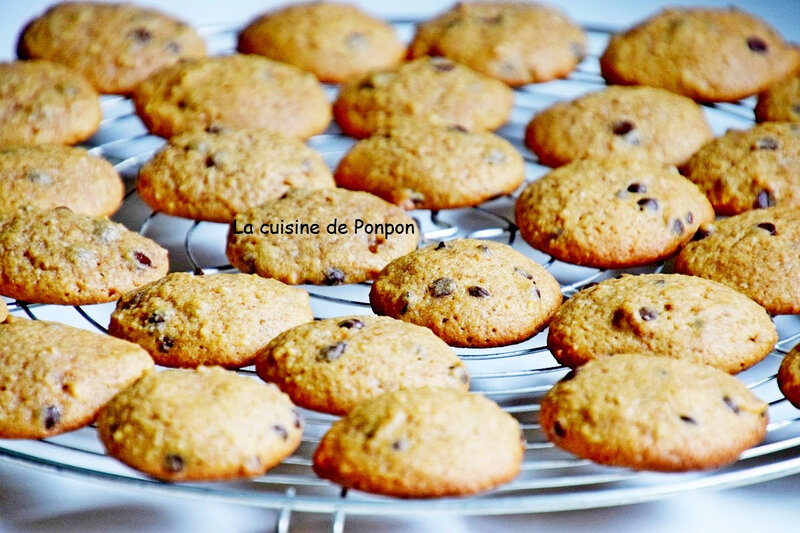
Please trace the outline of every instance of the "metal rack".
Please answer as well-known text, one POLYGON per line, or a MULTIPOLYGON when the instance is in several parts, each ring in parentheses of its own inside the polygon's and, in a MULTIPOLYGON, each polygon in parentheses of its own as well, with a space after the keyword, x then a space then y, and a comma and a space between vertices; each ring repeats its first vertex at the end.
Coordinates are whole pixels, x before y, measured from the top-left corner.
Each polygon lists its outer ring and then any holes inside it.
MULTIPOLYGON (((743 454, 738 463, 712 472, 673 474, 645 473, 596 465, 559 450, 546 441, 538 424, 539 399, 567 370, 557 365, 545 346, 545 333, 513 346, 491 349, 456 349, 470 370, 473 390, 489 396, 519 420, 528 439, 521 475, 509 484, 473 497, 402 501, 345 490, 313 475, 310 461, 317 443, 335 417, 305 410, 306 430, 300 448, 280 465, 259 478, 223 483, 165 483, 143 476, 104 454, 93 426, 41 441, 0 440, 0 458, 41 469, 154 492, 203 498, 280 510, 277 531, 289 531, 293 512, 331 513, 333 531, 343 531, 347 514, 394 515, 445 513, 480 515, 547 512, 620 505, 656 499, 679 492, 750 484, 800 472, 800 417, 778 390, 774 379, 782 356, 800 340, 800 317, 782 316, 774 318, 781 338, 770 357, 738 376, 759 396, 770 403, 770 421, 765 442, 743 454)), ((178 219, 150 211, 133 192, 136 169, 163 144, 163 140, 147 134, 128 99, 110 96, 102 98, 104 117, 100 131, 87 143, 91 151, 110 160, 126 180, 129 192, 115 219, 168 247, 174 270, 212 272, 230 270, 224 253, 226 225, 178 219)), ((471 208, 443 212, 413 211, 427 242, 462 236, 503 241, 543 264, 559 281, 567 298, 586 284, 618 274, 614 271, 603 271, 561 263, 529 247, 517 234, 513 221, 514 194, 471 208)), ((607 29, 588 29, 591 53, 568 79, 518 88, 511 121, 497 132, 512 142, 525 157, 528 182, 547 172, 523 143, 524 127, 533 115, 556 100, 568 99, 603 86, 596 60, 608 37, 607 29)), ((87 329, 104 331, 114 304, 67 307, 8 301, 12 313, 35 319, 56 320, 87 329)), ((331 287, 307 286, 317 318, 369 312, 367 283, 349 286, 331 287)), ((706 107, 707 115, 717 135, 729 128, 752 126, 752 101, 706 107)), ((309 145, 321 152, 332 168, 354 141, 344 137, 334 124, 326 132, 311 139, 309 145)), ((204 31, 212 53, 231 52, 237 28, 214 27, 204 31)), ((409 36, 413 28, 411 21, 394 21, 400 34, 409 36)), ((666 266, 660 264, 634 270, 638 272, 660 271, 666 266)), ((252 367, 239 372, 255 376, 252 367)), ((332 98, 336 88, 327 87, 332 98)))

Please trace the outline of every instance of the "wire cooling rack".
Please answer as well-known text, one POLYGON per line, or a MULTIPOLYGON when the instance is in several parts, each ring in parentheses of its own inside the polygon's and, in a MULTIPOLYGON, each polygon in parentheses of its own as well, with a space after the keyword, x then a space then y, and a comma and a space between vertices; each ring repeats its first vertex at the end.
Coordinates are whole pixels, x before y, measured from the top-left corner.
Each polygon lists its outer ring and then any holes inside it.
MULTIPOLYGON (((430 513, 491 514, 535 513, 620 505, 650 500, 685 491, 750 484, 800 472, 800 413, 781 396, 774 379, 782 356, 800 339, 800 316, 775 316, 780 338, 773 352, 764 361, 738 375, 754 393, 769 403, 770 421, 764 443, 745 452, 736 464, 712 472, 671 474, 647 473, 596 465, 561 451, 546 441, 538 423, 539 399, 568 369, 558 366, 545 347, 546 332, 514 346, 490 349, 456 349, 470 370, 473 390, 492 398, 520 421, 527 440, 522 472, 513 482, 475 497, 404 501, 345 490, 314 475, 310 466, 315 447, 335 417, 305 410, 306 429, 299 449, 279 466, 259 478, 221 483, 165 483, 144 476, 105 455, 93 426, 44 440, 0 440, 0 458, 43 469, 152 492, 207 498, 219 501, 280 510, 277 531, 289 531, 292 512, 323 512, 332 514, 332 531, 343 531, 346 514, 399 515, 430 513)), ((87 144, 92 152, 111 161, 126 180, 128 191, 122 210, 113 218, 168 247, 173 270, 212 272, 231 270, 224 253, 227 225, 180 219, 153 212, 135 195, 134 178, 138 169, 165 141, 147 134, 126 97, 104 96, 102 102, 104 118, 98 133, 87 144)), ((424 243, 461 236, 506 242, 541 263, 558 279, 567 298, 583 286, 619 273, 564 264, 531 248, 518 237, 513 221, 514 194, 489 201, 478 207, 439 212, 412 211, 422 230, 424 243)), ((512 142, 525 157, 527 182, 536 179, 547 171, 523 144, 524 128, 534 113, 559 100, 569 99, 604 86, 596 59, 608 40, 608 29, 586 28, 590 39, 589 55, 567 79, 523 87, 515 91, 515 105, 510 122, 497 132, 512 142)), ((34 319, 53 320, 88 329, 104 331, 114 304, 74 307, 29 304, 12 300, 8 302, 12 313, 34 319)), ((369 313, 368 283, 334 287, 307 286, 316 318, 369 313)), ((729 128, 745 128, 753 125, 752 99, 734 104, 719 104, 703 108, 717 135, 729 128)), ((332 169, 353 143, 333 124, 326 132, 309 140, 309 145, 321 152, 332 169)), ((231 53, 238 27, 221 26, 203 30, 212 54, 231 53)), ((412 21, 394 21, 400 35, 409 38, 413 30, 412 21)), ((665 265, 659 264, 634 270, 638 272, 661 271, 665 265)), ((238 372, 255 376, 252 367, 238 372)), ((330 98, 335 96, 335 87, 327 87, 330 98)))

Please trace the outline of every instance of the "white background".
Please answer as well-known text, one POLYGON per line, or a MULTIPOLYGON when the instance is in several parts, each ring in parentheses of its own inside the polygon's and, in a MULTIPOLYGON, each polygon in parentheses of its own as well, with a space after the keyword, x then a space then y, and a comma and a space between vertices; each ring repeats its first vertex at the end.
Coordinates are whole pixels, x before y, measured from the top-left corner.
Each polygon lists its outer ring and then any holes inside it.
MULTIPOLYGON (((0 461, 0 531, 50 532, 79 531, 86 533, 128 531, 159 532, 252 532, 273 530, 277 516, 272 511, 176 497, 167 498, 42 472, 0 461)), ((347 517, 346 531, 438 531, 450 533, 473 531, 590 531, 603 532, 746 531, 797 530, 800 519, 800 475, 744 488, 685 494, 660 501, 617 508, 553 514, 492 517, 431 516, 416 519, 347 517)), ((280 2, 251 0, 220 2, 204 0, 175 0, 168 2, 141 0, 140 5, 156 6, 197 26, 221 23, 243 23, 280 2)), ((665 5, 697 5, 693 2, 679 2, 616 0, 563 0, 552 4, 561 6, 572 18, 583 23, 622 28, 655 12, 665 5)), ((800 43, 800 4, 797 0, 741 1, 704 1, 713 6, 737 5, 766 19, 789 40, 800 43)), ((18 31, 30 18, 40 13, 49 2, 0 0, 0 61, 13 59, 18 31)), ((439 0, 407 0, 400 2, 357 2, 373 13, 383 16, 428 17, 447 8, 451 3, 439 0)), ((330 516, 294 514, 292 522, 293 531, 317 531, 330 529, 330 516)))

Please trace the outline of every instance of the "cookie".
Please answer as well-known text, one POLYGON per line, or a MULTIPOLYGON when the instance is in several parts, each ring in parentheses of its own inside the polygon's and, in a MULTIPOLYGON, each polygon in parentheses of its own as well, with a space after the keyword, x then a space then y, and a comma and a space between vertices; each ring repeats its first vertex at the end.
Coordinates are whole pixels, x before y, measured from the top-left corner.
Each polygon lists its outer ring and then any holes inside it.
POLYGON ((635 276, 627 275, 605 281, 577 293, 561 306, 549 326, 547 345, 554 357, 562 365, 576 367, 598 357, 621 353, 639 353, 665 356, 713 366, 730 373, 736 373, 757 363, 769 354, 778 338, 775 326, 764 308, 740 293, 720 283, 698 277, 675 274, 647 274, 635 276))
POLYGON ((79 75, 67 67, 46 61, 18 61, 0 64, 0 146, 32 144, 74 144, 89 138, 98 128, 101 118, 101 112, 98 95, 89 83, 79 75))
POLYGON ((138 83, 160 69, 175 64, 185 58, 205 56, 205 46, 202 39, 192 28, 160 12, 128 4, 106 4, 94 2, 64 2, 55 5, 28 23, 20 36, 17 49, 19 57, 25 59, 40 58, 66 65, 83 75, 101 93, 130 93, 138 83))
POLYGON ((132 343, 53 322, 35 321, 11 317, 0 323, 0 438, 16 438, 39 439, 77 429, 92 422, 101 408, 116 394, 153 369, 153 362, 146 352, 132 343))
POLYGON ((423 387, 441 387, 468 390, 469 377, 465 366, 449 347, 428 329, 387 317, 365 316, 348 316, 327 319, 300 325, 278 335, 257 355, 256 371, 263 380, 277 384, 296 404, 306 408, 343 416, 362 402, 386 392, 423 387))
POLYGON ((0 300, 0 323, 6 320, 6 319, 9 315, 8 310, 8 308, 5 302, 1 297, 0 300))
POLYGON ((0 217, 13 215, 18 208, 28 205, 42 209, 48 209, 64 206, 77 213, 99 216, 107 216, 113 214, 123 202, 124 186, 121 178, 112 165, 104 159, 90 155, 84 148, 55 145, 0 147, 0 217))
POLYGON ((139 344, 149 352, 157 364, 172 367, 195 367, 201 365, 216 365, 228 368, 236 368, 251 364, 259 350, 279 333, 290 328, 314 320, 308 293, 298 288, 287 286, 275 280, 240 274, 220 274, 196 276, 188 273, 172 273, 121 298, 111 316, 109 327, 110 334, 139 344))
POLYGON ((280 197, 292 186, 311 189, 335 186, 331 173, 319 154, 298 140, 266 130, 237 130, 211 127, 210 131, 189 132, 170 138, 166 146, 140 168, 137 183, 137 191, 144 201, 156 210, 169 214, 193 219, 228 223, 238 213, 280 197))
POLYGON ((567 75, 584 57, 587 44, 583 30, 567 18, 560 10, 545 5, 504 2, 461 2, 432 20, 419 24, 414 39, 409 48, 409 56, 413 58, 424 56, 443 56, 513 86, 547 81, 567 75))
POLYGON ((542 266, 505 244, 491 241, 460 239, 425 247, 393 261, 382 270, 372 285, 369 297, 374 312, 430 328, 435 334, 452 346, 479 347, 502 346, 527 339, 545 327, 562 301, 559 283, 542 266))
POLYGON ((136 111, 151 132, 162 137, 169 137, 191 130, 219 126, 238 128, 270 129, 296 138, 306 138, 323 131, 329 124, 331 117, 330 105, 322 88, 313 76, 295 67, 253 55, 230 55, 217 57, 186 60, 157 72, 138 85, 132 95, 136 111))
POLYGON ((231 264, 243 272, 274 278, 289 284, 306 283, 332 285, 356 283, 373 278, 390 261, 414 250, 418 244, 419 231, 413 219, 401 209, 369 193, 332 188, 328 189, 291 189, 283 197, 238 214, 229 228, 226 252, 231 264))
POLYGON ((638 354, 626 354, 592 360, 563 378, 542 398, 539 421, 547 439, 573 454, 599 463, 642 470, 679 471, 711 469, 734 462, 743 451, 759 443, 765 437, 768 414, 767 404, 752 394, 742 382, 718 369, 682 360, 638 354))
POLYGON ((663 88, 700 101, 735 101, 762 91, 800 66, 800 50, 784 42, 775 30, 757 17, 738 9, 685 8, 665 10, 623 33, 613 35, 600 59, 601 73, 609 84, 644 85, 663 88))
POLYGON ((363 138, 391 125, 394 120, 407 117, 447 126, 459 126, 468 130, 494 130, 507 121, 513 102, 513 92, 504 84, 445 58, 438 57, 430 58, 425 57, 408 62, 393 70, 375 71, 359 81, 343 85, 333 107, 334 115, 338 124, 346 134, 358 138, 363 138))
POLYGON ((777 375, 777 382, 780 390, 789 402, 796 407, 800 406, 800 345, 796 345, 783 359, 777 375))
POLYGON ((800 122, 800 74, 795 74, 775 83, 759 95, 755 109, 755 117, 758 122, 775 121, 785 121, 800 122))
POLYGON ((714 137, 701 107, 689 98, 658 88, 613 86, 601 91, 584 95, 572 101, 557 103, 536 115, 527 126, 525 142, 538 156, 540 163, 555 167, 577 159, 597 158, 617 154, 629 157, 675 165, 683 163, 705 143, 714 137))
POLYGON ((391 392, 361 403, 345 417, 334 423, 322 440, 314 455, 313 469, 318 475, 347 487, 370 492, 406 498, 422 498, 465 495, 485 490, 513 479, 519 472, 524 450, 520 435, 520 425, 514 418, 485 397, 451 389, 422 388, 391 392))
POLYGON ((30 302, 70 305, 82 305, 112 301, 120 298, 123 294, 164 276, 168 270, 167 251, 154 242, 129 230, 122 225, 103 218, 74 213, 66 208, 47 210, 24 208, 11 217, 0 220, 0 294, 30 302))
POLYGON ((800 246, 800 214, 795 207, 773 207, 750 211, 700 227, 694 238, 676 257, 674 268, 676 272, 694 275, 718 281, 743 293, 763 306, 772 314, 800 314, 800 286, 797 282, 800 271, 800 257, 797 251, 800 246))
POLYGON ((734 215, 752 209, 773 206, 800 206, 800 124, 784 123, 764 123, 745 131, 731 130, 702 147, 687 163, 682 169, 683 174, 698 185, 708 197, 717 214, 724 215, 734 215))
POLYGON ((516 202, 516 222, 524 239, 532 246, 561 261, 598 268, 624 268, 652 263, 669 257, 691 238, 700 224, 714 220, 713 208, 697 186, 678 174, 676 170, 653 162, 615 157, 598 159, 578 160, 552 171, 526 188, 516 202))
POLYGON ((314 2, 309 4, 292 5, 265 14, 255 19, 238 35, 238 50, 243 53, 263 55, 268 58, 294 65, 315 75, 320 81, 337 83, 360 78, 372 70, 391 68, 404 58, 406 50, 396 35, 392 26, 365 13, 355 6, 323 2, 314 2))
POLYGON ((260 475, 292 453, 299 446, 303 425, 300 415, 286 395, 273 386, 215 367, 202 367, 192 370, 170 370, 149 374, 114 398, 101 412, 97 421, 98 434, 108 454, 130 466, 158 479, 173 481, 217 480, 260 475))
POLYGON ((509 142, 498 136, 484 132, 471 133, 462 129, 412 121, 402 121, 384 132, 358 142, 341 160, 334 175, 338 185, 349 189, 367 191, 406 209, 446 209, 477 205, 486 200, 513 192, 525 180, 524 162, 521 156, 509 142))

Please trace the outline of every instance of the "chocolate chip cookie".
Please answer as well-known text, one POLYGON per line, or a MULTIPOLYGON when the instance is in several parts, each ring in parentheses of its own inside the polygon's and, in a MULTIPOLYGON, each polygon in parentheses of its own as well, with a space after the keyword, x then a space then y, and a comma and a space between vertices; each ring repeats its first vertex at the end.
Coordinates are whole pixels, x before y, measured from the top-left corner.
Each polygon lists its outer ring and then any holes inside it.
POLYGON ((800 122, 800 74, 795 74, 775 83, 759 95, 755 109, 755 117, 758 122, 775 121, 781 121, 800 122))
POLYGON ((777 382, 781 391, 789 402, 796 407, 800 406, 800 345, 796 345, 783 359, 777 375, 777 382))

